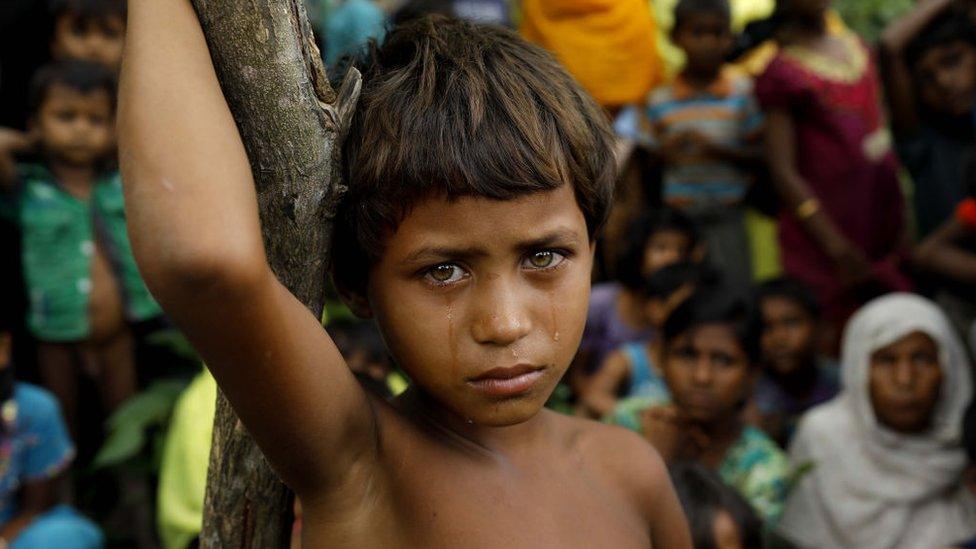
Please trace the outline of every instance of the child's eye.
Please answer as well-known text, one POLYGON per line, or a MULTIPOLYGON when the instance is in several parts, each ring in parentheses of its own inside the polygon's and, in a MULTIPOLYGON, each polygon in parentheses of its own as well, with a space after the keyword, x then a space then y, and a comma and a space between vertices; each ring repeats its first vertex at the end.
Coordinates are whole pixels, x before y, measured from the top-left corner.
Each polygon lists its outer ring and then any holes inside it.
POLYGON ((433 267, 426 272, 425 277, 428 281, 435 285, 441 286, 455 283, 464 278, 465 274, 463 270, 458 265, 450 264, 441 264, 433 267))
POLYGON ((559 252, 552 250, 544 250, 532 254, 525 258, 523 266, 533 270, 544 270, 556 267, 566 259, 565 255, 559 252))

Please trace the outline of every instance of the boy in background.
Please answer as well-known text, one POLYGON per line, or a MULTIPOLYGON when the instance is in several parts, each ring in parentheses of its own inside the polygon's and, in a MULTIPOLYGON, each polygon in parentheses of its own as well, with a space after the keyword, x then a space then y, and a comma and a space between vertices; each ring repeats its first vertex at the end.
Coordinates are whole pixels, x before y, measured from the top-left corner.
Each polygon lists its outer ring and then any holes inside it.
POLYGON ((730 9, 727 0, 681 0, 675 9, 674 41, 687 55, 687 65, 674 82, 651 93, 645 110, 651 147, 663 163, 663 199, 665 204, 683 211, 695 220, 703 236, 709 261, 721 272, 732 289, 744 295, 752 284, 751 257, 745 226, 743 202, 752 180, 750 170, 758 164, 760 157, 758 144, 761 133, 762 118, 752 94, 752 80, 725 69, 725 59, 733 45, 730 9))
POLYGON ((964 171, 976 140, 973 116, 976 93, 976 31, 971 21, 958 11, 959 3, 955 0, 934 0, 920 3, 911 13, 889 26, 884 33, 882 43, 882 66, 889 111, 900 158, 913 177, 915 185, 914 200, 919 236, 924 238, 951 217, 955 207, 965 196, 964 171))
POLYGON ((51 11, 54 17, 54 33, 52 38, 51 47, 53 58, 60 60, 80 60, 100 63, 109 70, 116 72, 120 66, 125 29, 124 21, 125 7, 125 0, 51 0, 51 11))
POLYGON ((801 415, 812 407, 832 399, 840 390, 837 364, 818 356, 820 308, 810 290, 800 282, 792 279, 782 278, 763 283, 757 290, 756 309, 760 316, 763 374, 758 380, 753 401, 754 408, 749 411, 752 420, 782 447, 786 449, 801 415))
POLYGON ((308 546, 385 547, 478 546, 629 546, 690 547, 688 530, 662 462, 642 440, 619 430, 541 409, 577 351, 586 315, 594 239, 608 212, 614 176, 610 133, 604 114, 552 57, 506 30, 437 17, 422 18, 395 29, 363 68, 363 91, 342 152, 347 194, 338 209, 332 276, 350 308, 360 316, 375 318, 392 357, 414 384, 392 403, 363 390, 318 319, 279 283, 266 261, 251 170, 235 124, 222 95, 196 15, 188 1, 136 2, 129 9, 127 52, 122 74, 121 143, 130 229, 142 272, 163 306, 201 354, 242 421, 280 475, 303 501, 302 542, 308 546))
POLYGON ((104 410, 109 413, 136 390, 132 335, 126 321, 142 321, 160 314, 160 309, 150 295, 138 273, 127 236, 120 174, 110 169, 114 152, 114 120, 115 92, 114 75, 100 64, 67 60, 41 68, 32 80, 29 131, 24 139, 36 149, 36 162, 13 165, 14 142, 8 139, 0 174, 7 197, 7 213, 21 226, 22 268, 29 298, 27 326, 38 341, 38 364, 43 384, 60 399, 72 435, 77 433, 78 396, 77 377, 79 369, 96 378, 104 410))

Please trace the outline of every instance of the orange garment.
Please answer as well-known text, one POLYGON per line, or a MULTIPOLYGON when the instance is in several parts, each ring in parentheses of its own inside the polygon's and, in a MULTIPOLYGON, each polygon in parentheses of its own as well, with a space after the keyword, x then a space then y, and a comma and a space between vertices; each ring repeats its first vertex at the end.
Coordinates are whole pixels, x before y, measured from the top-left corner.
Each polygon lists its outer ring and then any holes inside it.
POLYGON ((656 47, 656 24, 647 0, 524 0, 522 4, 523 19, 520 30, 525 38, 553 52, 563 65, 600 104, 606 107, 615 107, 642 101, 648 92, 662 81, 663 65, 656 47))

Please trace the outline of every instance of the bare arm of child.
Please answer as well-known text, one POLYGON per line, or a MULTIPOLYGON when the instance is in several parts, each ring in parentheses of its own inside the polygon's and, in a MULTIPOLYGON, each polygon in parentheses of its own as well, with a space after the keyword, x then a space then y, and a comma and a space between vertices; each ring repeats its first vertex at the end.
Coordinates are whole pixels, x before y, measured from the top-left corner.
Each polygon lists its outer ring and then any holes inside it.
POLYGON ((617 396, 620 386, 629 378, 631 366, 629 361, 624 353, 620 351, 616 351, 606 358, 600 368, 594 375, 590 382, 586 391, 582 396, 582 403, 588 415, 592 417, 601 418, 613 411, 617 403, 617 396))
MULTIPOLYGON (((777 108, 770 111, 767 116, 766 135, 766 157, 776 186, 786 206, 795 212, 815 197, 796 167, 795 146, 795 131, 791 114, 785 109, 777 108)), ((818 209, 805 216, 798 216, 800 223, 831 259, 837 271, 848 285, 853 285, 862 282, 871 276, 871 267, 864 255, 844 236, 825 213, 818 209)))
POLYGON ((10 543, 14 542, 21 532, 39 516, 52 507, 56 501, 56 491, 58 478, 25 482, 19 492, 19 511, 9 520, 0 527, 0 537, 10 543))
POLYGON ((126 50, 121 79, 119 121, 122 168, 131 241, 140 269, 153 294, 198 350, 247 428, 281 476, 301 497, 313 497, 339 482, 351 482, 347 474, 374 456, 374 421, 371 404, 317 318, 277 281, 266 261, 252 176, 243 145, 218 83, 201 28, 188 0, 137 0, 129 3, 126 50))
POLYGON ((914 262, 919 266, 927 270, 935 272, 966 284, 976 284, 976 255, 957 245, 959 241, 973 237, 973 232, 957 219, 953 217, 930 235, 918 246, 914 254, 914 262))
POLYGON ((7 189, 15 183, 17 171, 16 165, 15 154, 27 150, 31 145, 29 137, 24 133, 8 128, 0 128, 0 193, 7 189))
POLYGON ((882 77, 889 106, 889 114, 894 131, 899 135, 910 134, 918 128, 920 122, 914 90, 915 86, 911 72, 905 61, 904 53, 910 42, 931 22, 953 4, 955 0, 920 0, 913 11, 888 26, 882 35, 881 44, 882 77))

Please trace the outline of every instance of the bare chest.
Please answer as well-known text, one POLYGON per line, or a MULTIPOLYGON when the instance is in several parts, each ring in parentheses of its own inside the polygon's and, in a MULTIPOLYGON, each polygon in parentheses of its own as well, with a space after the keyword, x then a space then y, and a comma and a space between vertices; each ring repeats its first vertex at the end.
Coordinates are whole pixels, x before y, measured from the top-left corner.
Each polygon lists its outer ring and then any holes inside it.
MULTIPOLYGON (((343 523, 353 526, 343 537, 358 540, 348 546, 448 548, 537 548, 544 547, 575 548, 609 547, 622 548, 645 548, 650 546, 649 527, 625 493, 588 468, 585 462, 535 465, 523 468, 504 462, 473 465, 449 460, 421 465, 403 463, 393 470, 382 493, 367 499, 372 505, 363 510, 370 518, 359 516, 343 523)), ((323 541, 336 539, 325 528, 337 526, 336 521, 330 520, 308 532, 306 547, 321 546, 313 540, 321 533, 323 541)))

